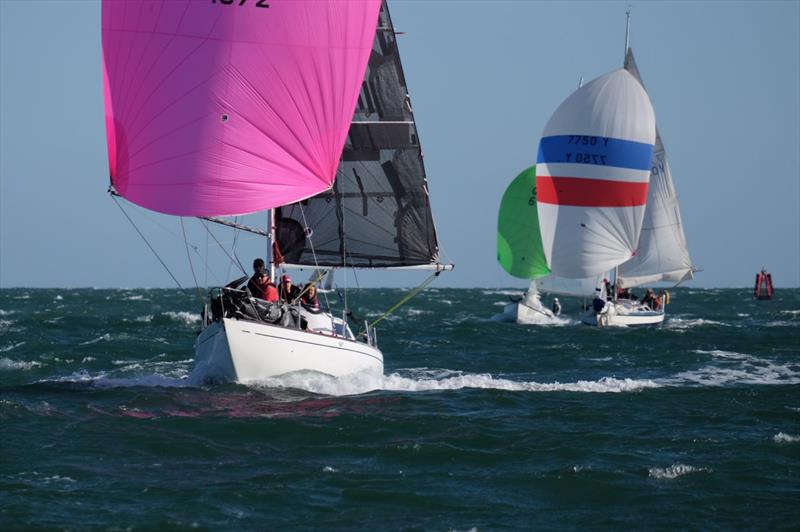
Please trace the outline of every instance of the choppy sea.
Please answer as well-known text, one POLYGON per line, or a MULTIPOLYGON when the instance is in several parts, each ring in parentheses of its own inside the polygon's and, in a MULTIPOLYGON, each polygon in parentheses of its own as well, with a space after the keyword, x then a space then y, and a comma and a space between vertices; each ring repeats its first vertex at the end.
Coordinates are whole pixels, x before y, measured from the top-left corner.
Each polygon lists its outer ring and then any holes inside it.
MULTIPOLYGON (((430 288, 381 323, 378 334, 386 365, 383 379, 333 381, 308 376, 249 385, 196 386, 190 378, 194 339, 200 323, 198 294, 176 290, 0 289, 0 529, 34 528, 81 529, 199 528, 204 529, 417 529, 452 530, 619 528, 654 529, 796 529, 800 524, 800 289, 778 289, 772 301, 753 301, 750 290, 673 289, 666 322, 660 329, 596 329, 577 324, 578 301, 564 301, 564 313, 574 319, 558 327, 516 325, 495 319, 514 290, 430 288)), ((402 290, 368 289, 348 295, 356 316, 373 319, 405 294, 402 290)))

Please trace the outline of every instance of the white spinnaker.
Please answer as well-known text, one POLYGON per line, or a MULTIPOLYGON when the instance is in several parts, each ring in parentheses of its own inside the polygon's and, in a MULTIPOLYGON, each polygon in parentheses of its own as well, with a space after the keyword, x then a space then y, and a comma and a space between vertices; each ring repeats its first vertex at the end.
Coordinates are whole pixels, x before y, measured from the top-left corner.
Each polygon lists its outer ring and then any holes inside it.
MULTIPOLYGON (((692 278, 692 266, 683 229, 679 207, 664 146, 660 134, 657 129, 646 209, 636 256, 619 267, 618 280, 620 286, 631 287, 661 281, 680 282, 692 278)), ((624 67, 644 86, 633 56, 633 52, 629 48, 624 67)))
POLYGON ((631 258, 637 246, 645 209, 646 186, 650 176, 649 165, 655 140, 655 116, 648 96, 639 82, 626 69, 619 69, 591 81, 575 91, 557 108, 544 129, 537 164, 538 211, 544 251, 553 274, 559 277, 578 279, 592 277, 607 271, 631 258), (627 199, 633 187, 638 191, 637 200, 627 199), (582 145, 575 139, 585 139, 588 144, 582 145))

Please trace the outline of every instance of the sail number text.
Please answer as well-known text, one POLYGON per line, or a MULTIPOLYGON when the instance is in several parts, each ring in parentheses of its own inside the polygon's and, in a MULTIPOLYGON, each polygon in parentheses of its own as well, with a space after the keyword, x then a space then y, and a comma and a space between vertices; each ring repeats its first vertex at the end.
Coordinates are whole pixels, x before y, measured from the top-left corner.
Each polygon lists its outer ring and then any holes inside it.
POLYGON ((609 138, 603 137, 590 136, 580 135, 569 135, 569 140, 568 138, 567 144, 581 145, 587 145, 594 146, 601 142, 603 147, 608 147, 609 138))
MULTIPOLYGON (((566 158, 566 162, 571 162, 587 164, 602 165, 607 165, 606 155, 593 153, 576 153, 568 152, 564 154, 566 158)), ((604 148, 608 147, 609 138, 603 137, 580 135, 569 135, 567 144, 578 146, 600 146, 604 148)))
POLYGON ((578 163, 600 165, 607 165, 606 159, 606 155, 601 155, 589 153, 574 153, 574 162, 572 159, 573 153, 569 152, 564 154, 567 163, 573 162, 578 163))
POLYGON ((253 5, 257 8, 268 8, 270 7, 266 0, 211 0, 212 4, 216 4, 244 6, 245 4, 249 4, 253 5))

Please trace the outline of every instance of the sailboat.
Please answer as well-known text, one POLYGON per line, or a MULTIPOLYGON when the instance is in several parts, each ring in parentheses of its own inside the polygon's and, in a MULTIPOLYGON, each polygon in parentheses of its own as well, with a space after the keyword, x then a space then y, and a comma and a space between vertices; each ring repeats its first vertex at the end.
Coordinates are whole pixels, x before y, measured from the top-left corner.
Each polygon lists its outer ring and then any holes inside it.
MULTIPOLYGON (((149 2, 144 0, 104 1, 102 16, 106 120, 112 193, 144 208, 174 216, 191 216, 265 236, 272 279, 276 268, 290 262, 318 267, 414 267, 438 273, 453 266, 439 263, 438 242, 431 212, 420 146, 388 9, 380 0, 232 2, 149 2), (264 211, 266 230, 244 226, 224 217, 264 211)), ((298 372, 313 372, 338 377, 359 373, 383 374, 383 361, 373 321, 354 334, 344 310, 340 318, 329 310, 262 301, 245 290, 246 275, 224 286, 212 288, 203 313, 202 328, 195 342, 195 378, 202 381, 256 381, 298 372)))
MULTIPOLYGON (((649 97, 635 77, 625 69, 618 69, 595 79, 577 89, 556 109, 544 129, 539 145, 536 182, 539 221, 544 252, 553 275, 570 279, 586 279, 596 277, 631 259, 635 254, 643 221, 655 136, 655 116, 649 97)), ((594 314, 598 325, 605 324, 615 310, 601 290, 596 299, 603 304, 594 314)))
MULTIPOLYGON (((599 324, 637 326, 658 325, 665 320, 665 308, 668 301, 668 292, 655 296, 652 291, 647 301, 632 299, 629 294, 632 288, 650 283, 665 282, 680 283, 693 278, 694 269, 691 262, 683 229, 677 197, 673 183, 664 145, 657 127, 644 218, 635 255, 615 269, 613 274, 615 290, 610 303, 603 314, 588 311, 580 317, 584 323, 591 325, 599 324)), ((645 88, 635 61, 633 51, 629 46, 626 30, 626 50, 624 68, 645 88)))
POLYGON ((523 324, 554 324, 561 320, 556 319, 557 312, 543 304, 536 280, 549 276, 550 272, 542 246, 538 219, 536 197, 536 167, 532 166, 519 174, 509 185, 502 198, 498 215, 497 258, 504 270, 514 277, 532 280, 523 297, 513 301, 504 307, 503 318, 523 324))
POLYGON ((504 309, 504 314, 519 323, 539 323, 552 321, 555 317, 553 312, 542 304, 535 282, 537 278, 547 276, 550 272, 542 248, 536 206, 536 167, 532 166, 519 174, 509 185, 502 198, 498 215, 497 254, 498 261, 505 271, 515 277, 532 280, 530 286, 521 300, 510 303, 504 309))

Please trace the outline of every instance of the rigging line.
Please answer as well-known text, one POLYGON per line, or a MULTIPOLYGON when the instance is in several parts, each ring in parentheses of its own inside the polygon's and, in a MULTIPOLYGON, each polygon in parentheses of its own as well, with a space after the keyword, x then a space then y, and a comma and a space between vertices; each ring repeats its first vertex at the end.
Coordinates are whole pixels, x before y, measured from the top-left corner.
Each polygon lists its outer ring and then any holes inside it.
POLYGON ((203 294, 198 282, 194 269, 189 250, 189 246, 188 241, 186 235, 184 221, 183 217, 180 217, 180 221, 185 247, 190 268, 199 296, 202 301, 203 297, 203 294))
POLYGON ((136 225, 134 222, 118 201, 114 195, 111 195, 112 198, 125 216, 143 240, 165 269, 179 288, 184 291, 184 288, 178 281, 156 251, 136 225))
MULTIPOLYGON (((318 261, 311 236, 309 236, 308 240, 317 271, 318 273, 320 269, 318 261)), ((297 203, 300 209, 304 227, 307 229, 309 227, 306 218, 303 206, 301 203, 297 203)), ((328 299, 327 293, 322 292, 327 306, 330 308, 330 303, 328 299)), ((321 281, 324 276, 325 275, 321 275, 314 283, 315 284, 321 281)), ((308 288, 308 284, 300 295, 302 296, 308 288)), ((331 269, 328 274, 331 275, 333 270, 331 269)))
POLYGON ((241 263, 238 259, 238 257, 234 259, 227 251, 222 245, 213 233, 206 224, 205 221, 201 220, 202 224, 208 233, 214 240, 220 248, 226 255, 232 263, 237 264, 241 270, 243 274, 248 275, 245 269, 241 263))
POLYGON ((414 297, 434 280, 441 272, 439 271, 433 273, 418 286, 401 299, 401 300, 379 317, 367 326, 370 330, 378 323, 387 317, 409 300, 414 297))
MULTIPOLYGON (((236 255, 236 249, 238 237, 240 233, 238 228, 234 228, 234 233, 232 247, 231 251, 235 257, 236 255)), ((229 279, 231 274, 231 268, 233 264, 232 262, 229 262, 228 268, 225 279, 229 279)), ((235 216, 234 219, 234 224, 238 223, 239 216, 235 216)), ((208 239, 208 234, 207 237, 208 239)), ((237 259, 238 261, 238 256, 237 259)))

